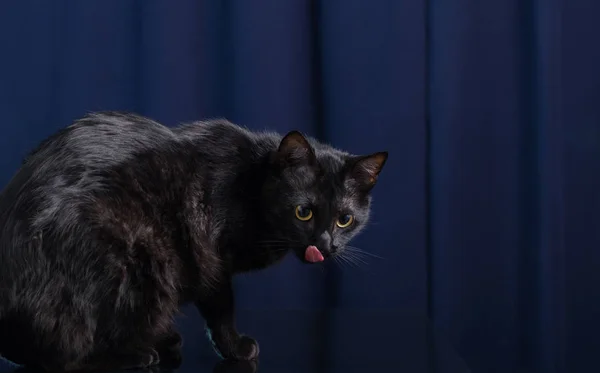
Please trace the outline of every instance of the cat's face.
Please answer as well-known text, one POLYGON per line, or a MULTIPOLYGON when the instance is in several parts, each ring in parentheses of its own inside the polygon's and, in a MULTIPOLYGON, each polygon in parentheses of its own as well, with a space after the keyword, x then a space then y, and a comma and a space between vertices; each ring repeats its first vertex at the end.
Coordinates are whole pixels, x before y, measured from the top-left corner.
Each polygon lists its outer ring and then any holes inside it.
POLYGON ((314 263, 342 253, 346 246, 364 227, 368 223, 371 198, 370 193, 387 158, 387 152, 382 152, 363 157, 349 155, 340 151, 323 146, 315 150, 301 134, 294 131, 285 136, 282 140, 278 150, 271 160, 272 172, 264 188, 263 201, 268 241, 273 250, 291 249, 302 262, 314 263))

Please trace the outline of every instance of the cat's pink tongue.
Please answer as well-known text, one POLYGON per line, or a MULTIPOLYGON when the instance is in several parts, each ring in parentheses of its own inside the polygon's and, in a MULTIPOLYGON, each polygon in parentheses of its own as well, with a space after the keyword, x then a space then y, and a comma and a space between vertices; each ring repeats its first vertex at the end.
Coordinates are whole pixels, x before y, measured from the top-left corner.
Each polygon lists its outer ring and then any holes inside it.
POLYGON ((316 246, 311 245, 306 248, 305 254, 305 258, 308 262, 317 263, 315 262, 320 262, 324 260, 324 258, 320 251, 318 250, 316 246))

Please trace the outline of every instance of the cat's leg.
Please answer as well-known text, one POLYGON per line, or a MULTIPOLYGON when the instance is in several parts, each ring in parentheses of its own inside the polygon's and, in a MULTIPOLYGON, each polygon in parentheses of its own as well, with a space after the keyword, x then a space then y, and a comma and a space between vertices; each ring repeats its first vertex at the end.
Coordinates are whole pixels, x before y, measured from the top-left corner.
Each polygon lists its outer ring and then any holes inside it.
POLYGON ((142 369, 157 365, 160 361, 160 357, 157 351, 153 348, 142 345, 125 347, 121 347, 128 344, 119 342, 116 349, 105 349, 107 347, 97 346, 87 354, 82 354, 71 351, 69 355, 66 355, 66 351, 60 351, 62 354, 51 354, 52 350, 48 349, 40 357, 39 362, 35 365, 45 371, 52 372, 83 372, 94 371, 92 372, 137 369, 142 369))
MULTIPOLYGON (((179 333, 175 330, 174 325, 167 326, 166 329, 158 334, 154 334, 153 329, 150 325, 143 323, 137 327, 123 331, 121 339, 115 344, 116 348, 105 351, 99 351, 94 354, 81 365, 72 370, 95 371, 102 371, 136 369, 142 369, 160 365, 164 365, 173 368, 178 367, 181 362, 181 353, 182 339, 179 333)), ((164 313, 161 324, 164 325, 172 318, 168 313, 164 313)))
POLYGON ((161 365, 165 365, 172 368, 180 365, 181 359, 180 351, 182 344, 182 338, 176 331, 172 322, 173 310, 168 307, 162 309, 152 306, 152 302, 144 301, 144 310, 138 309, 140 313, 134 318, 120 323, 120 332, 117 338, 107 350, 100 350, 95 353, 77 370, 92 371, 108 371, 132 369, 143 369, 161 365))
POLYGON ((158 343, 156 345, 156 349, 160 357, 161 362, 170 366, 178 366, 181 362, 182 358, 181 354, 181 350, 183 343, 181 335, 177 332, 173 326, 172 326, 168 332, 163 336, 158 339, 158 343))
POLYGON ((206 321, 207 331, 208 335, 217 351, 222 357, 227 359, 248 360, 257 358, 259 351, 258 343, 253 339, 247 336, 241 335, 237 332, 235 325, 234 308, 234 299, 231 281, 227 280, 220 284, 218 288, 211 293, 208 297, 197 302, 197 306, 200 312, 206 321))
MULTIPOLYGON (((30 368, 52 372, 65 371, 90 355, 94 348, 94 320, 85 308, 77 308, 72 305, 61 303, 53 307, 49 297, 45 297, 41 290, 37 293, 43 295, 36 298, 36 304, 27 303, 23 301, 18 305, 22 308, 16 308, 7 314, 5 319, 0 326, 0 332, 4 339, 2 350, 3 356, 16 363, 30 368)), ((21 295, 29 293, 29 289, 23 291, 21 295)), ((38 290, 34 286, 32 290, 38 290)))

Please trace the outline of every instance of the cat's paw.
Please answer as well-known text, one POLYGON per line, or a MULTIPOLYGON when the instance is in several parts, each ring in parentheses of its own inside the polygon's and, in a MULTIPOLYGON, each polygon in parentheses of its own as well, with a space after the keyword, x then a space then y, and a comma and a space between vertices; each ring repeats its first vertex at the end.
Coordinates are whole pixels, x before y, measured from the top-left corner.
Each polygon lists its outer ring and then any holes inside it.
POLYGON ((178 332, 172 331, 165 336, 157 345, 156 347, 160 354, 164 352, 179 352, 183 344, 183 340, 181 336, 178 332))
POLYGON ((140 357, 142 367, 148 367, 158 365, 160 362, 160 357, 158 352, 154 349, 150 349, 139 355, 141 356, 140 357))
POLYGON ((256 340, 250 337, 246 336, 240 336, 236 344, 235 350, 233 355, 235 359, 242 360, 253 360, 257 358, 259 354, 259 346, 256 340))
POLYGON ((172 351, 166 355, 161 355, 160 365, 167 368, 171 369, 175 369, 179 368, 182 362, 182 356, 181 352, 179 350, 175 351, 172 351))
POLYGON ((181 363, 182 359, 181 350, 183 343, 181 335, 175 331, 172 331, 164 337, 157 343, 156 348, 159 354, 160 358, 160 364, 163 366, 167 366, 171 368, 177 368, 181 363))

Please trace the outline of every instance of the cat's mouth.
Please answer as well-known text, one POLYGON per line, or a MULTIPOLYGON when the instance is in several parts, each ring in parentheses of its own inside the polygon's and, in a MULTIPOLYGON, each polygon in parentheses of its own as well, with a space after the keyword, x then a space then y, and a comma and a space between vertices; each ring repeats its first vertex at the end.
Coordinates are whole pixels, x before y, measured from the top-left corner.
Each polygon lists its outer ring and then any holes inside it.
POLYGON ((307 262, 311 263, 315 263, 324 261, 324 257, 320 250, 315 246, 313 245, 309 245, 306 249, 304 254, 304 258, 307 262))

